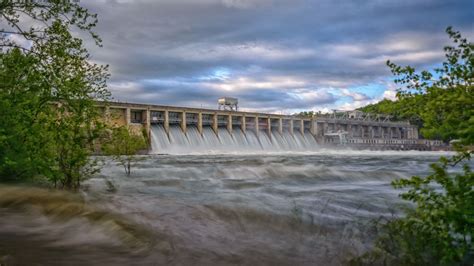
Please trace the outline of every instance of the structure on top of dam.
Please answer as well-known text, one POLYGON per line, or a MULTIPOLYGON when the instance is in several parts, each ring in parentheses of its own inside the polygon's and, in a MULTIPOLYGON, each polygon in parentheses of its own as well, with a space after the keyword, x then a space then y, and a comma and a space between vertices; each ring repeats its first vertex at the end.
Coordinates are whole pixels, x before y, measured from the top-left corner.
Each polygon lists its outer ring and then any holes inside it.
POLYGON ((151 140, 150 147, 152 153, 221 151, 232 152, 241 150, 250 151, 307 151, 316 150, 322 147, 338 147, 343 146, 359 149, 429 150, 446 148, 441 141, 419 139, 417 127, 405 121, 391 121, 389 116, 363 113, 359 111, 335 111, 331 114, 308 117, 262 113, 236 111, 236 100, 235 107, 222 110, 116 102, 102 103, 107 123, 117 125, 128 125, 132 130, 139 131, 145 130, 151 140))

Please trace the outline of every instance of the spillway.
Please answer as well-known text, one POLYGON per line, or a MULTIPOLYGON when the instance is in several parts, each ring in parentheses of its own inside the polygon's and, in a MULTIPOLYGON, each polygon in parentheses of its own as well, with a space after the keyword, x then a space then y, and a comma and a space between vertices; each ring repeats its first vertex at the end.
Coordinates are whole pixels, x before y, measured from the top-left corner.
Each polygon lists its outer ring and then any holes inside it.
POLYGON ((170 125, 168 134, 162 125, 153 125, 151 128, 151 154, 158 154, 207 153, 207 152, 218 153, 255 152, 259 151, 272 152, 299 151, 314 151, 318 149, 318 144, 313 136, 307 131, 304 135, 298 132, 291 133, 288 131, 279 132, 275 130, 269 132, 265 130, 260 130, 257 132, 253 130, 247 130, 244 132, 238 127, 234 128, 231 132, 224 127, 219 127, 216 134, 210 126, 204 126, 201 134, 196 126, 188 126, 185 133, 179 125, 170 125))

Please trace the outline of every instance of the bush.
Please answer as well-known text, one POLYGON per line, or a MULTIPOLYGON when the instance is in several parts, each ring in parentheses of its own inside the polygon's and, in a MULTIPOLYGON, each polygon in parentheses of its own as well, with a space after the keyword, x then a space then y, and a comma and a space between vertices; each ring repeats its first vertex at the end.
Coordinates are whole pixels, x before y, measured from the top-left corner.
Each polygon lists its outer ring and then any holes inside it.
POLYGON ((131 172, 131 167, 137 160, 136 154, 141 150, 146 149, 147 145, 146 144, 145 137, 142 135, 135 135, 131 133, 128 128, 123 126, 121 127, 113 128, 110 135, 106 140, 102 148, 105 155, 111 156, 116 160, 118 164, 123 166, 127 176, 130 176, 131 172))

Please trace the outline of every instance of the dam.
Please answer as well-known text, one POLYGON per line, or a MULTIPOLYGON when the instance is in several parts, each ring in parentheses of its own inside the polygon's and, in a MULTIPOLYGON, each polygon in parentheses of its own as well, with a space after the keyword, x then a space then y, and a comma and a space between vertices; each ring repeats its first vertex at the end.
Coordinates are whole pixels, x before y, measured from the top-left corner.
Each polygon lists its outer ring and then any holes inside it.
POLYGON ((367 114, 357 111, 335 111, 331 114, 323 114, 310 117, 302 116, 237 111, 236 109, 225 110, 142 104, 136 103, 110 102, 102 105, 106 123, 117 126, 126 125, 134 132, 144 132, 150 141, 149 152, 153 154, 166 153, 221 152, 266 151, 312 151, 324 148, 334 148, 345 147, 353 149, 392 150, 440 150, 448 148, 441 141, 420 139, 417 127, 405 121, 391 121, 389 117, 381 115, 367 114))

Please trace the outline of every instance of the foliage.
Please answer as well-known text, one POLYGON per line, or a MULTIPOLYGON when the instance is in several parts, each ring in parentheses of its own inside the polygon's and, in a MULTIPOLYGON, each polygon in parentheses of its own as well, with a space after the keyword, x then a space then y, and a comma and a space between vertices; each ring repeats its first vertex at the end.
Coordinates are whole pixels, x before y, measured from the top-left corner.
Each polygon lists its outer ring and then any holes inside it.
POLYGON ((33 56, 25 55, 16 49, 7 54, 0 54, 0 125, 0 176, 2 178, 18 176, 27 176, 36 172, 45 172, 49 170, 50 162, 46 160, 51 158, 50 149, 40 148, 48 146, 52 137, 52 132, 48 132, 44 130, 43 124, 51 119, 48 112, 38 112, 42 106, 49 107, 43 104, 42 98, 36 96, 43 88, 44 84, 37 80, 41 80, 42 74, 35 66, 38 60, 33 56))
POLYGON ((418 116, 423 122, 423 133, 429 137, 439 137, 445 140, 457 140, 453 144, 458 154, 449 159, 441 158, 439 162, 431 165, 433 173, 426 177, 414 176, 408 179, 395 180, 392 184, 395 188, 406 189, 400 196, 404 199, 414 203, 414 208, 408 210, 405 217, 390 221, 382 226, 382 233, 376 244, 376 249, 365 257, 383 259, 384 264, 403 265, 452 265, 462 263, 472 263, 474 259, 473 237, 474 233, 474 176, 469 166, 474 141, 474 120, 473 69, 474 57, 472 53, 474 46, 449 27, 446 31, 458 47, 446 46, 446 60, 442 67, 434 70, 438 78, 434 78, 433 72, 424 71, 418 74, 411 66, 401 67, 388 61, 388 65, 397 77, 395 81, 405 87, 398 90, 398 101, 392 102, 386 101, 376 106, 370 106, 365 109, 378 108, 396 112, 396 105, 405 108, 406 112, 418 116), (455 173, 451 173, 447 170, 462 164, 462 169, 453 169, 455 173))
POLYGON ((91 30, 97 25, 97 14, 92 14, 86 9, 80 6, 77 1, 52 0, 36 1, 17 1, 5 0, 0 2, 0 11, 1 19, 10 27, 1 29, 0 47, 7 48, 15 47, 25 51, 30 52, 30 48, 42 43, 46 42, 55 37, 50 34, 51 25, 58 21, 68 29, 73 25, 80 30, 88 32, 98 45, 101 45, 101 38, 91 30), (31 42, 31 45, 25 45, 25 42, 31 42), (20 37, 19 40, 15 36, 20 37))
POLYGON ((383 114, 390 115, 393 120, 398 121, 408 121, 412 124, 420 128, 424 127, 423 126, 423 122, 421 118, 411 107, 416 105, 415 101, 419 99, 412 98, 414 99, 406 99, 402 101, 398 100, 394 101, 388 99, 384 99, 379 102, 375 104, 370 104, 358 109, 359 110, 368 113, 379 114, 383 114))
POLYGON ((434 173, 426 177, 415 176, 411 178, 394 181, 393 185, 398 188, 409 188, 407 192, 401 194, 401 198, 414 202, 416 208, 407 210, 406 217, 389 221, 381 226, 381 233, 377 241, 375 250, 368 254, 363 258, 359 258, 359 262, 375 264, 376 261, 385 261, 385 264, 394 265, 452 265, 461 263, 466 265, 474 260, 474 248, 473 244, 474 230, 474 174, 466 163, 463 168, 463 173, 453 174, 447 172, 450 160, 444 159, 439 163, 431 165, 434 173))
POLYGON ((105 142, 103 146, 103 150, 105 154, 113 157, 118 163, 118 164, 123 166, 127 176, 130 176, 131 172, 131 167, 138 159, 135 155, 141 150, 146 149, 147 145, 145 139, 143 135, 136 135, 130 132, 130 130, 126 127, 122 126, 122 127, 113 128, 111 134, 105 142))
POLYGON ((296 116, 309 117, 314 117, 312 116, 316 113, 313 111, 305 111, 301 112, 297 114, 295 114, 296 116))
POLYGON ((51 1, 1 1, 0 6, 0 21, 5 22, 9 28, 1 29, 0 42, 0 111, 2 128, 0 132, 0 178, 23 178, 35 175, 42 176, 62 187, 72 189, 78 188, 81 180, 97 170, 89 159, 95 142, 103 128, 94 100, 106 100, 110 95, 106 89, 107 67, 94 64, 89 61, 89 54, 83 46, 81 39, 71 34, 71 26, 89 32, 96 43, 100 45, 100 39, 90 30, 96 25, 96 17, 73 1, 49 0, 51 1))
POLYGON ((295 116, 306 117, 312 118, 313 116, 317 116, 322 114, 322 112, 320 111, 317 112, 313 111, 305 111, 298 113, 294 114, 295 116))
POLYGON ((474 44, 462 37, 460 33, 449 27, 445 30, 456 46, 445 46, 446 59, 442 66, 431 71, 416 72, 412 66, 401 67, 388 60, 387 64, 396 77, 395 82, 401 86, 398 90, 397 96, 398 100, 394 101, 385 100, 377 104, 361 108, 364 111, 372 111, 390 114, 402 118, 409 119, 418 125, 422 125, 421 131, 422 135, 428 138, 438 138, 447 141, 459 139, 466 143, 473 143, 474 133, 474 44))

